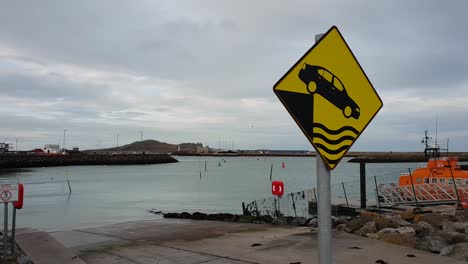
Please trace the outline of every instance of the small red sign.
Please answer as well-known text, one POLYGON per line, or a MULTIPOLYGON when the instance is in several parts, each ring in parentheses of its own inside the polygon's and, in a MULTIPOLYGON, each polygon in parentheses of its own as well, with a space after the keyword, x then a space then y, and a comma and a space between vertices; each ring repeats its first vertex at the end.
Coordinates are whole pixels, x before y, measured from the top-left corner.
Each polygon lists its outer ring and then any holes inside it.
POLYGON ((273 195, 282 196, 284 193, 284 183, 281 181, 273 181, 272 184, 272 193, 273 195))

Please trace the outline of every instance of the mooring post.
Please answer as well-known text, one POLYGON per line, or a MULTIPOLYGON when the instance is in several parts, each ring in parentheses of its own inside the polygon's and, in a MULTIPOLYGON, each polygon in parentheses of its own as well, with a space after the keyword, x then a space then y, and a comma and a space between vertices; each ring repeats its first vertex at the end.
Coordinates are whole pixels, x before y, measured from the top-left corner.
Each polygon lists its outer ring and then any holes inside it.
POLYGON ((366 162, 362 161, 360 163, 360 193, 361 209, 365 209, 367 207, 366 204, 366 172, 365 163, 366 162))

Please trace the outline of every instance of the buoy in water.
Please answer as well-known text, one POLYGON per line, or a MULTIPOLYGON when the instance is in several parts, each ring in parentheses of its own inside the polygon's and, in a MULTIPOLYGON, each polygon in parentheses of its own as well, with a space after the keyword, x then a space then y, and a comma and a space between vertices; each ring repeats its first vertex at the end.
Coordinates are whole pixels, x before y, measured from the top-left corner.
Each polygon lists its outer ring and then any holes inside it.
POLYGON ((285 163, 283 161, 282 165, 282 168, 285 168, 285 163))

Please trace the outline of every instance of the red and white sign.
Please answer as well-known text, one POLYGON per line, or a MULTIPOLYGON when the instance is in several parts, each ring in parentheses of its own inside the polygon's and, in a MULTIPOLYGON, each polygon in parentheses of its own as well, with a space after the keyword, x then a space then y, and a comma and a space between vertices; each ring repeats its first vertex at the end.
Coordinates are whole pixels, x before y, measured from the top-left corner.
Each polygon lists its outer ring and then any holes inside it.
POLYGON ((284 193, 284 183, 281 181, 273 181, 272 184, 272 193, 273 195, 282 196, 284 193))
POLYGON ((7 203, 14 202, 18 200, 18 187, 19 183, 17 179, 0 179, 0 202, 7 203))

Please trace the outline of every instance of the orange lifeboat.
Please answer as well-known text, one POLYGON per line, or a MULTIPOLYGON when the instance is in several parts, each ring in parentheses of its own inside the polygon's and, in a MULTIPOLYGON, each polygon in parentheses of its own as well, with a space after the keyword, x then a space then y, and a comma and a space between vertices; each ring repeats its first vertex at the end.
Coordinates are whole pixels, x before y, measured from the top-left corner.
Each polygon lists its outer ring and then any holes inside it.
POLYGON ((442 158, 432 158, 428 161, 426 166, 421 167, 414 170, 411 174, 407 173, 403 174, 399 177, 399 186, 405 186, 413 184, 415 185, 422 184, 448 184, 453 185, 453 181, 455 180, 456 185, 468 185, 468 171, 463 170, 461 169, 457 158, 451 157, 446 157, 442 158))

